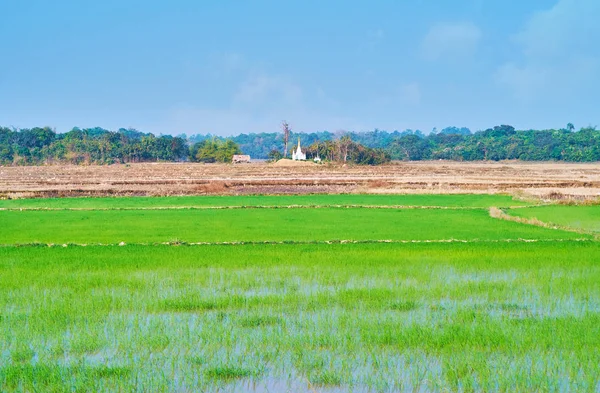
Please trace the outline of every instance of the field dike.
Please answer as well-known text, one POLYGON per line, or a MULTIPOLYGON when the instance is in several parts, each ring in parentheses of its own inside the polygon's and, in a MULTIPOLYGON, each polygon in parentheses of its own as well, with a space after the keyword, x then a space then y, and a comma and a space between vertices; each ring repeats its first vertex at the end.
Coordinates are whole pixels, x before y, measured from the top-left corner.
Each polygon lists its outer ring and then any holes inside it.
MULTIPOLYGON (((147 207, 86 207, 80 208, 26 207, 0 208, 0 211, 114 211, 159 210, 224 210, 247 209, 402 209, 447 210, 479 210, 486 209, 486 207, 470 206, 431 206, 409 205, 358 205, 350 204, 346 205, 332 204, 326 204, 322 205, 267 205, 213 206, 181 206, 147 207)), ((530 206, 509 206, 506 208, 513 209, 526 208, 530 206)), ((538 207, 543 205, 534 205, 538 207)))
POLYGON ((5 248, 42 247, 59 247, 63 248, 72 247, 113 247, 136 246, 243 246, 268 245, 322 245, 345 244, 434 244, 444 243, 446 244, 453 243, 477 243, 481 244, 486 243, 494 244, 505 243, 549 243, 556 242, 560 243, 577 242, 594 242, 598 239, 583 238, 561 239, 531 239, 517 238, 515 239, 446 239, 418 240, 399 240, 385 239, 363 240, 334 240, 312 241, 297 241, 293 240, 275 241, 242 241, 220 242, 187 242, 178 240, 166 242, 143 242, 127 243, 123 242, 115 243, 66 243, 62 244, 33 242, 29 243, 0 244, 0 247, 5 248))
POLYGON ((515 216, 510 215, 500 208, 494 207, 489 208, 490 217, 498 219, 536 226, 551 229, 567 231, 582 234, 594 236, 594 240, 598 240, 600 237, 597 233, 567 226, 546 222, 541 221, 536 218, 526 218, 515 216))

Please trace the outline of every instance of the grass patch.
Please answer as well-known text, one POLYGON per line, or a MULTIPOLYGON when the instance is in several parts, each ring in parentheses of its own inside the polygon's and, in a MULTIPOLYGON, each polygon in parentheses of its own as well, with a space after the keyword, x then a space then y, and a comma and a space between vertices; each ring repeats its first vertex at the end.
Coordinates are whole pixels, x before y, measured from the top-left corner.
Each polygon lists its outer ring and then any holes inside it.
POLYGON ((341 385, 343 380, 341 375, 333 371, 327 370, 317 372, 310 376, 309 379, 312 385, 325 387, 330 386, 337 386, 341 385))
POLYGON ((249 316, 241 318, 239 321, 240 326, 248 328, 253 328, 269 326, 281 324, 281 318, 277 317, 260 315, 254 316, 249 316))
POLYGON ((202 312, 215 310, 222 309, 227 307, 227 303, 222 301, 201 300, 186 298, 180 299, 172 299, 164 301, 160 308, 162 310, 169 312, 202 312))
POLYGON ((392 302, 389 307, 391 310, 403 312, 407 312, 415 310, 419 307, 418 303, 417 303, 413 301, 395 301, 397 302, 392 302))
POLYGON ((231 381, 231 380, 247 378, 258 375, 256 371, 252 369, 235 366, 219 366, 207 369, 204 373, 209 379, 225 381, 231 381))

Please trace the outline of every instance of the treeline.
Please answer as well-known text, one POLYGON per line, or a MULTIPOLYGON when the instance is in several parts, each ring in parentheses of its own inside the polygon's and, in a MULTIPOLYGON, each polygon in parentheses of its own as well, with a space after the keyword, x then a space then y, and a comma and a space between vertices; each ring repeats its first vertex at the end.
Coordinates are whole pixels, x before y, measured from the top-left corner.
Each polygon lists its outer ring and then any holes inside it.
MULTIPOLYGON (((292 147, 296 145, 299 136, 301 139, 301 143, 303 147, 314 145, 316 143, 323 143, 329 141, 335 141, 340 139, 344 136, 349 136, 352 141, 367 148, 387 150, 395 140, 406 135, 415 135, 421 138, 425 138, 425 135, 419 130, 414 131, 410 130, 389 132, 376 129, 374 131, 362 132, 356 132, 338 131, 334 133, 327 131, 307 133, 299 133, 291 132, 289 139, 292 147)), ((264 133, 240 134, 229 138, 237 144, 238 144, 243 153, 249 155, 253 158, 265 159, 269 158, 269 154, 274 150, 278 150, 283 153, 284 138, 282 133, 264 133)), ((456 134, 465 135, 472 134, 468 128, 448 127, 440 131, 441 134, 456 134)), ((189 141, 193 143, 215 138, 215 136, 208 134, 206 135, 193 135, 189 137, 189 141)), ((224 141, 225 138, 216 137, 224 141)), ((391 157, 394 159, 401 159, 396 157, 391 157)), ((437 133, 436 129, 433 133, 437 133)))
MULTIPOLYGON (((566 128, 561 129, 516 131, 512 126, 504 125, 473 133, 467 128, 448 127, 440 131, 434 130, 429 134, 410 130, 389 132, 378 130, 367 132, 339 132, 291 133, 289 140, 290 151, 296 145, 298 136, 309 160, 318 156, 323 160, 349 162, 368 165, 377 165, 391 160, 436 160, 441 159, 462 161, 485 160, 506 160, 591 162, 600 160, 600 131, 593 127, 583 128, 576 132, 570 123, 566 128)), ((51 163, 96 164, 166 161, 229 162, 234 154, 247 154, 256 159, 278 159, 283 151, 283 135, 279 133, 242 134, 229 138, 218 137, 210 135, 178 136, 163 135, 157 136, 132 129, 107 130, 102 128, 74 129, 66 133, 57 133, 49 127, 25 129, 15 129, 0 127, 0 165, 35 165, 51 163)))
POLYGON ((406 160, 436 160, 441 159, 462 161, 491 160, 559 161, 584 162, 600 161, 600 132, 593 127, 584 128, 575 133, 571 124, 566 129, 516 131, 511 125, 502 125, 472 134, 433 133, 425 137, 417 135, 404 135, 394 140, 387 149, 393 159, 406 160))
MULTIPOLYGON (((56 163, 87 164, 105 164, 139 162, 184 161, 212 163, 217 162, 230 162, 234 154, 248 154, 253 158, 280 158, 282 153, 272 155, 283 150, 283 139, 281 135, 273 134, 268 138, 255 134, 226 138, 207 135, 191 137, 165 135, 157 136, 132 129, 121 128, 117 131, 110 131, 99 127, 83 129, 75 128, 68 132, 60 134, 48 127, 37 127, 29 129, 12 129, 0 126, 0 165, 36 165, 56 163)), ((326 132, 307 136, 302 134, 303 149, 308 150, 310 159, 320 154, 324 160, 350 162, 362 165, 375 165, 390 161, 390 156, 383 150, 363 146, 348 135, 338 138, 333 134, 326 132)))
MULTIPOLYGON (((562 161, 579 162, 600 161, 600 131, 593 127, 588 127, 575 131, 572 124, 568 124, 566 128, 559 129, 518 131, 510 125, 502 125, 473 133, 466 127, 447 127, 439 131, 435 129, 427 135, 418 130, 410 130, 389 132, 380 130, 365 132, 342 132, 332 133, 327 131, 302 134, 294 133, 290 134, 290 141, 296 141, 300 136, 303 146, 309 146, 309 157, 312 157, 315 144, 321 144, 323 150, 329 141, 339 141, 343 136, 347 136, 354 142, 364 148, 381 149, 393 160, 437 160, 441 159, 461 161, 488 160, 562 161)), ((255 158, 269 158, 269 154, 274 150, 282 150, 283 136, 279 133, 260 133, 256 134, 241 134, 230 139, 238 144, 243 152, 255 158)), ((212 136, 194 135, 189 140, 201 140, 212 136)))
POLYGON ((0 128, 0 164, 33 165, 46 163, 63 162, 77 164, 106 164, 132 162, 163 161, 176 161, 185 160, 189 153, 187 142, 184 138, 169 136, 156 136, 130 129, 121 129, 117 132, 113 132, 100 128, 81 129, 76 128, 66 133, 58 134, 49 127, 14 130, 7 128, 0 128))
MULTIPOLYGON (((338 132, 334 133, 327 131, 308 133, 300 133, 290 132, 290 147, 295 147, 300 136, 302 148, 304 148, 319 143, 332 142, 338 140, 344 136, 349 136, 355 143, 367 148, 378 149, 384 149, 390 145, 393 140, 400 137, 410 131, 398 132, 400 131, 389 132, 376 130, 369 132, 338 132)), ((239 146, 242 152, 249 155, 253 158, 264 159, 270 158, 270 154, 275 150, 280 151, 283 155, 284 138, 282 133, 274 133, 267 133, 240 134, 229 138, 239 146)), ((207 135, 193 135, 188 139, 192 143, 214 138, 211 134, 207 135)), ((225 138, 216 137, 224 141, 225 138)))
POLYGON ((230 162, 232 155, 240 153, 239 147, 233 141, 224 141, 215 138, 191 145, 184 136, 175 136, 165 135, 157 136, 132 129, 122 129, 111 131, 100 128, 79 129, 75 128, 67 133, 59 134, 49 127, 25 129, 18 130, 0 127, 0 165, 35 165, 51 163, 90 164, 105 164, 139 162, 175 161, 230 162))

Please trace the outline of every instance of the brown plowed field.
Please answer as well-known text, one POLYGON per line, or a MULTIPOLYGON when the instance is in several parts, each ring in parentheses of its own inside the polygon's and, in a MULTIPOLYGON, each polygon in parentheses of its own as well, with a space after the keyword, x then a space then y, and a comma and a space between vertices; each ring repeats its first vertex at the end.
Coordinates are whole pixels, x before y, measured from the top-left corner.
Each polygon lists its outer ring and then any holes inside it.
POLYGON ((125 165, 95 166, 62 165, 27 167, 0 167, 0 197, 85 196, 90 195, 163 195, 240 194, 366 193, 507 193, 536 196, 572 197, 577 198, 600 196, 600 164, 534 163, 512 162, 485 162, 465 163, 441 162, 400 162, 376 167, 331 165, 287 166, 264 163, 242 164, 238 165, 175 163, 145 163, 125 165))

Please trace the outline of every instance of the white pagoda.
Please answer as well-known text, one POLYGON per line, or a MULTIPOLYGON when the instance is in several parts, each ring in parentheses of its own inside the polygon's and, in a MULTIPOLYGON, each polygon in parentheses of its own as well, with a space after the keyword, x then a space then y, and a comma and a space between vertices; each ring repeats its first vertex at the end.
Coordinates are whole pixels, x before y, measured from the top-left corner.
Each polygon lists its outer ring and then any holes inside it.
POLYGON ((300 138, 298 138, 298 145, 296 150, 294 151, 292 151, 292 160, 306 160, 306 154, 302 152, 300 142, 300 138))

